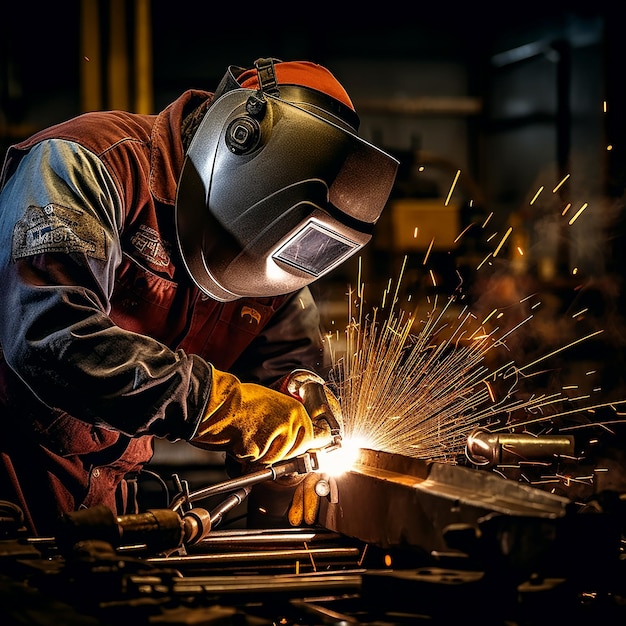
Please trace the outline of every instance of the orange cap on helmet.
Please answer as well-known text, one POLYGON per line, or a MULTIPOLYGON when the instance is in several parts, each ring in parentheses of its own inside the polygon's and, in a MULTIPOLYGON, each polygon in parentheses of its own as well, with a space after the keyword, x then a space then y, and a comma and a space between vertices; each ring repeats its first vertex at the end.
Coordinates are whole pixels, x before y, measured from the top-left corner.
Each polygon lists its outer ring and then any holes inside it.
MULTIPOLYGON (((296 85, 310 88, 322 92, 335 99, 355 112, 355 108, 346 91, 329 70, 322 66, 308 61, 286 61, 273 63, 276 78, 278 85, 296 85)), ((259 85, 258 81, 257 70, 253 68, 244 72, 237 78, 242 88, 253 89, 258 89, 259 85)))

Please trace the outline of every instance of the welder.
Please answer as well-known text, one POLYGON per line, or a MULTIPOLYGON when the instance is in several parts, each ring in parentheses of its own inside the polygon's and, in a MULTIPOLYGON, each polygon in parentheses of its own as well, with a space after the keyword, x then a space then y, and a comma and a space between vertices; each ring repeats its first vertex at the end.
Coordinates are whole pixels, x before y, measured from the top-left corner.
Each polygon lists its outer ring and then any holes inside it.
POLYGON ((317 309, 308 286, 366 245, 393 186, 398 163, 394 158, 358 136, 358 115, 344 87, 327 68, 312 62, 262 58, 247 69, 231 65, 214 91, 188 90, 156 116, 119 111, 89 112, 41 131, 8 149, 1 176, 0 218, 0 498, 22 507, 30 534, 48 534, 63 514, 104 504, 119 515, 131 512, 126 477, 141 470, 153 457, 154 436, 226 453, 240 463, 268 465, 329 444, 333 436, 327 421, 314 419, 289 389, 293 371, 324 381, 329 364, 317 309))

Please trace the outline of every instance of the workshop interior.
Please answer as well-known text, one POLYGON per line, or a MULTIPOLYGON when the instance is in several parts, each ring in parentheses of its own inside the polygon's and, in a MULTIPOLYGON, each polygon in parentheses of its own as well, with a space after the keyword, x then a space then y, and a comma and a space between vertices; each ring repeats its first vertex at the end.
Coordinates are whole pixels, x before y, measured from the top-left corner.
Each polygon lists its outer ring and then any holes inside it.
POLYGON ((331 447, 237 475, 222 453, 156 440, 154 457, 137 487, 138 513, 118 517, 100 506, 66 515, 50 538, 27 536, 16 503, 0 502, 0 623, 7 625, 89 625, 134 624, 267 626, 469 624, 522 626, 626 622, 626 288, 624 284, 626 151, 626 118, 624 10, 619 2, 531 2, 499 7, 489 3, 445 3, 347 8, 345 16, 322 6, 231 8, 186 0, 74 0, 67 3, 13 6, 0 22, 0 151, 46 127, 89 110, 122 109, 153 114, 188 88, 213 90, 229 65, 248 65, 260 56, 313 60, 330 68, 349 91, 361 120, 359 135, 399 159, 397 180, 368 246, 312 285, 333 359, 330 381, 340 403, 341 425, 316 385, 301 395, 314 411, 327 411, 335 438, 331 447), (314 523, 293 527, 285 518, 291 492, 282 481, 315 475, 320 510, 314 523))

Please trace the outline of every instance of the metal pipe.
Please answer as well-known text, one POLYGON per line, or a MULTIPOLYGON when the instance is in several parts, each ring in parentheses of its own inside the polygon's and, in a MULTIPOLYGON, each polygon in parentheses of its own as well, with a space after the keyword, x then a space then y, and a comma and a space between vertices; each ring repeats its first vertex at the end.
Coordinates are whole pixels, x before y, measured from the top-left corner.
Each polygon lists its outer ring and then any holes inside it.
POLYGON ((465 452, 467 457, 474 465, 492 467, 504 464, 519 462, 521 460, 534 460, 574 454, 574 437, 570 435, 548 435, 536 436, 527 434, 505 433, 493 433, 483 429, 476 429, 468 437, 465 452))
POLYGON ((322 529, 313 530, 298 528, 270 528, 266 529, 219 529, 212 532, 201 541, 203 547, 212 548, 218 547, 223 550, 237 550, 247 545, 262 546, 267 547, 271 545, 286 544, 295 544, 300 546, 304 543, 310 544, 325 541, 336 541, 341 535, 322 529))
POLYGON ((158 564, 165 564, 170 566, 200 564, 206 565, 215 564, 225 564, 256 562, 288 561, 303 560, 308 561, 312 559, 319 560, 354 558, 360 557, 361 551, 357 548, 338 548, 283 549, 267 550, 257 550, 242 552, 232 552, 178 556, 155 557, 146 559, 149 563, 158 564))
MULTIPOLYGON (((272 594, 299 593, 303 592, 309 593, 316 592, 317 596, 324 592, 355 592, 361 589, 362 581, 362 571, 348 571, 343 573, 331 572, 320 572, 313 574, 279 575, 195 576, 184 576, 172 580, 174 594, 221 594, 238 595, 245 594, 247 598, 253 593, 272 594)), ((149 577, 134 575, 129 577, 135 585, 145 588, 155 584, 154 576, 149 577)))

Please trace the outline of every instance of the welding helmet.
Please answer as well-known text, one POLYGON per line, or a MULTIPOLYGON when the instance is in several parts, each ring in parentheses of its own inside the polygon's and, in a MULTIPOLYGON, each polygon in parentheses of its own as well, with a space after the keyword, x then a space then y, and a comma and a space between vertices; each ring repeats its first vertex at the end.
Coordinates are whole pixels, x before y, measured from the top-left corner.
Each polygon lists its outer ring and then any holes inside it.
POLYGON ((231 66, 217 88, 214 99, 198 126, 185 156, 176 199, 176 228, 180 250, 188 271, 201 291, 223 303, 245 297, 275 296, 295 291, 324 275, 362 248, 368 241, 394 184, 398 161, 357 136, 358 117, 345 90, 328 70, 310 62, 283 62, 273 59, 259 59, 252 70, 231 66))

